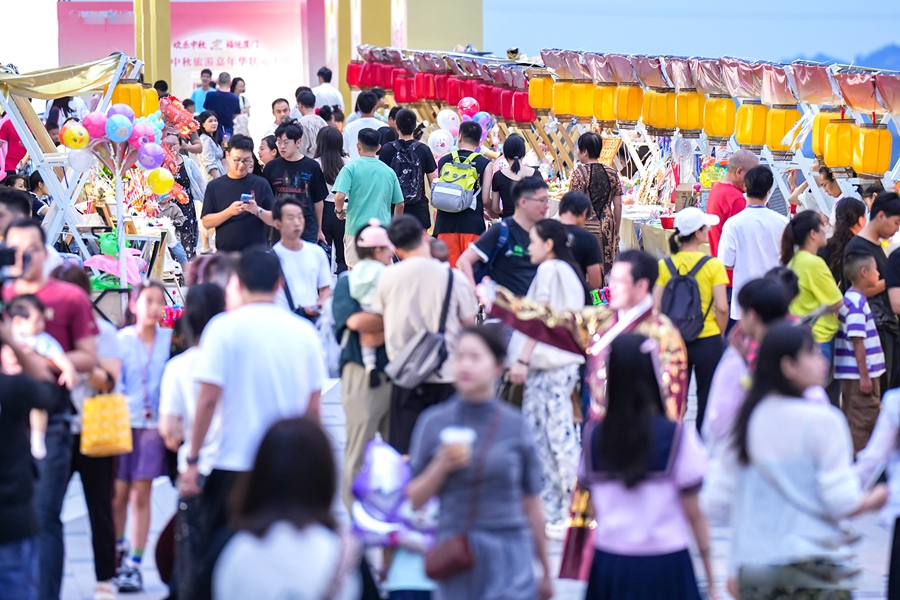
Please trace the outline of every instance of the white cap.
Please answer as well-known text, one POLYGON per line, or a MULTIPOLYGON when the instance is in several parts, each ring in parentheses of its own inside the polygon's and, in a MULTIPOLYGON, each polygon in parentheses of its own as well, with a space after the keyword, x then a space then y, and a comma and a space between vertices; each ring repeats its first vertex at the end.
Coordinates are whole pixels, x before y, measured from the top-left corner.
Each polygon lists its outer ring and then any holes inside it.
POLYGON ((694 233, 699 230, 704 226, 713 226, 719 224, 720 220, 718 216, 706 214, 697 207, 687 207, 675 213, 674 226, 679 236, 687 236, 694 233))

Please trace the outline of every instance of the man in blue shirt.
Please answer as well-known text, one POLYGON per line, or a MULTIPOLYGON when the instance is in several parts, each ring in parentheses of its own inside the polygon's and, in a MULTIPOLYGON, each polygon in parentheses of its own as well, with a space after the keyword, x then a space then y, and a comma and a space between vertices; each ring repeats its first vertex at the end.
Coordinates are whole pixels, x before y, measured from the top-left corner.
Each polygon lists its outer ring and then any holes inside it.
POLYGON ((218 119, 220 128, 221 128, 226 139, 232 136, 234 128, 234 117, 241 112, 240 103, 238 96, 230 91, 231 82, 232 78, 228 72, 221 72, 218 77, 216 90, 208 92, 205 98, 204 104, 204 108, 215 113, 218 119))
POLYGON ((193 91, 191 95, 191 100, 195 103, 194 114, 198 115, 206 109, 205 104, 205 100, 207 95, 210 91, 212 76, 212 71, 205 67, 201 72, 201 86, 193 91))

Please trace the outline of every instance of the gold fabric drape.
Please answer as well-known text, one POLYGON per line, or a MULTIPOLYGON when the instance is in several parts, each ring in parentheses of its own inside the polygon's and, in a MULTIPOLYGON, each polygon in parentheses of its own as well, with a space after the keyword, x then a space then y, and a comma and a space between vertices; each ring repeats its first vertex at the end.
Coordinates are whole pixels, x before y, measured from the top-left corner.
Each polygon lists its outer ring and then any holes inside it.
POLYGON ((6 98, 12 94, 25 97, 49 100, 65 96, 76 95, 99 91, 111 82, 122 57, 123 53, 115 53, 100 60, 80 65, 74 65, 17 75, 13 73, 0 73, 0 91, 6 98))

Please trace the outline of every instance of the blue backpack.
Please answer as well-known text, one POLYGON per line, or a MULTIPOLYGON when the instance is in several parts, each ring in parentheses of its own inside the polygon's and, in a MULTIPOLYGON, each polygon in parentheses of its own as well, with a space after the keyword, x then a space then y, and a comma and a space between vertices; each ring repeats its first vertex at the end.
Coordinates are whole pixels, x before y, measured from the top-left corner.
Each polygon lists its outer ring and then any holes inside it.
POLYGON ((476 284, 480 283, 483 279, 491 273, 495 259, 501 252, 505 252, 508 248, 509 238, 509 226, 506 218, 499 222, 500 232, 497 242, 487 262, 482 262, 476 263, 473 267, 473 275, 476 284))

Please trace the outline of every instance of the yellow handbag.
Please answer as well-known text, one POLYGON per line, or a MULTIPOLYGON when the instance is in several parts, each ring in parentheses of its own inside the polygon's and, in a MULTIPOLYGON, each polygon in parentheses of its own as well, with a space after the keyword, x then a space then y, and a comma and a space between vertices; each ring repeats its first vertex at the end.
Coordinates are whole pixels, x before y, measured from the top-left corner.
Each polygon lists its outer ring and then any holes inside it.
POLYGON ((86 399, 82 411, 82 428, 80 450, 83 455, 98 458, 130 453, 133 447, 132 433, 128 406, 125 397, 120 394, 103 394, 86 399))

